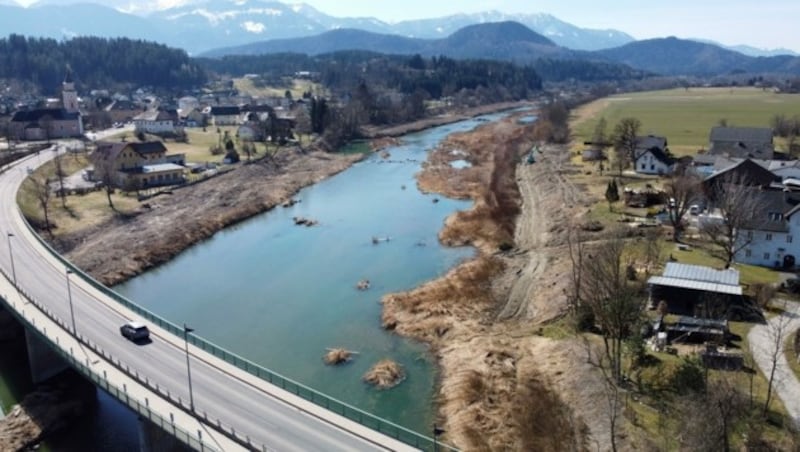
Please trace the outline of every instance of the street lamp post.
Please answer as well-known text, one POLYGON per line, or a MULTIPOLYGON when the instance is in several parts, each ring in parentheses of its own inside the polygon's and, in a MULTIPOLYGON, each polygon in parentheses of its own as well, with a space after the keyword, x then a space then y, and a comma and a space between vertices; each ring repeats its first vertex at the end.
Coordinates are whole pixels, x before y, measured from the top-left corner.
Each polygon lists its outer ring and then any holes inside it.
POLYGON ((11 267, 13 280, 15 287, 17 284, 14 261, 13 256, 13 252, 11 242, 11 238, 14 237, 14 234, 9 232, 8 234, 7 232, 7 237, 9 252, 11 267))
POLYGON ((185 345, 185 349, 187 370, 188 383, 190 404, 190 409, 193 413, 194 407, 192 387, 189 355, 188 348, 188 334, 194 331, 194 329, 189 327, 184 323, 183 328, 185 345))
POLYGON ((66 280, 70 313, 72 325, 72 331, 73 335, 76 335, 76 328, 75 319, 72 300, 71 292, 70 275, 73 274, 73 271, 69 269, 66 269, 65 276, 66 276, 66 280))

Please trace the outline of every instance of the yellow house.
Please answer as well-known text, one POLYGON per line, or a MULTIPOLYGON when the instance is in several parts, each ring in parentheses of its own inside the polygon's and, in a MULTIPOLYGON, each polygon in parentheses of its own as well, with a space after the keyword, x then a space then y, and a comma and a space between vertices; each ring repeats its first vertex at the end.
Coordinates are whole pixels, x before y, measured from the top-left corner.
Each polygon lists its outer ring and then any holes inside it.
POLYGON ((91 156, 94 167, 92 180, 108 183, 126 190, 148 188, 158 186, 182 184, 185 180, 185 156, 181 154, 166 155, 167 150, 163 143, 158 141, 150 142, 97 142, 97 148, 91 156))

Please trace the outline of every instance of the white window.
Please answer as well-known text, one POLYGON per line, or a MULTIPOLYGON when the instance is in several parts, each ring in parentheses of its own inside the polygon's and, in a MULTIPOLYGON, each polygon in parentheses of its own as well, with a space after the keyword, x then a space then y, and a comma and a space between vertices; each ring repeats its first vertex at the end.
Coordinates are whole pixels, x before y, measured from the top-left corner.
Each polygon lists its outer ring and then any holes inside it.
POLYGON ((769 260, 770 258, 770 253, 764 253, 764 260, 769 260))

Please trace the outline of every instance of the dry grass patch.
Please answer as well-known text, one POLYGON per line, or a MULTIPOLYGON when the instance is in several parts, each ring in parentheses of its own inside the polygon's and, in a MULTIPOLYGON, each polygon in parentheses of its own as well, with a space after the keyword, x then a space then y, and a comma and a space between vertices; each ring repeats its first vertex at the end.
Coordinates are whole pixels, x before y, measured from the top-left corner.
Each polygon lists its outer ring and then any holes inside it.
POLYGON ((337 365, 347 363, 351 361, 352 359, 353 352, 347 350, 342 348, 332 348, 327 351, 323 358, 326 365, 337 365))
POLYGON ((364 381, 381 389, 389 389, 401 383, 405 378, 405 372, 401 365, 389 359, 384 359, 375 364, 363 377, 364 381))

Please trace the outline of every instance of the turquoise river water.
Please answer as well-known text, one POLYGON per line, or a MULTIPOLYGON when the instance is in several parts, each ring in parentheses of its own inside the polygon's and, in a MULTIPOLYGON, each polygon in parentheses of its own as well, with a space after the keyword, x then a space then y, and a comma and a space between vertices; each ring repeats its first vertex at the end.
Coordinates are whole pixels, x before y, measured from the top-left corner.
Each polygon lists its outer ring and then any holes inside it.
MULTIPOLYGON (((434 413, 435 366, 425 347, 380 328, 381 298, 384 294, 411 289, 442 274, 475 252, 472 248, 443 248, 436 237, 446 217, 457 210, 469 208, 470 203, 419 192, 414 179, 429 151, 451 133, 470 130, 489 120, 499 119, 503 114, 494 114, 404 136, 399 145, 388 149, 388 159, 374 153, 344 172, 298 193, 299 203, 289 208, 279 207, 216 234, 213 238, 193 247, 166 264, 114 288, 121 293, 168 320, 193 326, 198 334, 242 356, 336 398, 424 434, 430 434, 434 413), (382 391, 369 387, 360 379, 371 365, 384 358, 391 358, 404 366, 408 377, 398 387, 382 391), (342 347, 360 352, 350 364, 337 367, 325 366, 321 358, 328 347, 342 347), (306 217, 320 222, 315 227, 295 226, 292 217, 306 217), (370 280, 370 290, 360 291, 354 287, 362 279, 370 280), (373 244, 373 237, 390 240, 373 244)), ((52 450, 79 448, 99 450, 128 450, 136 444, 134 415, 102 393, 95 414, 80 426, 85 432, 72 431, 48 441, 52 450)))

